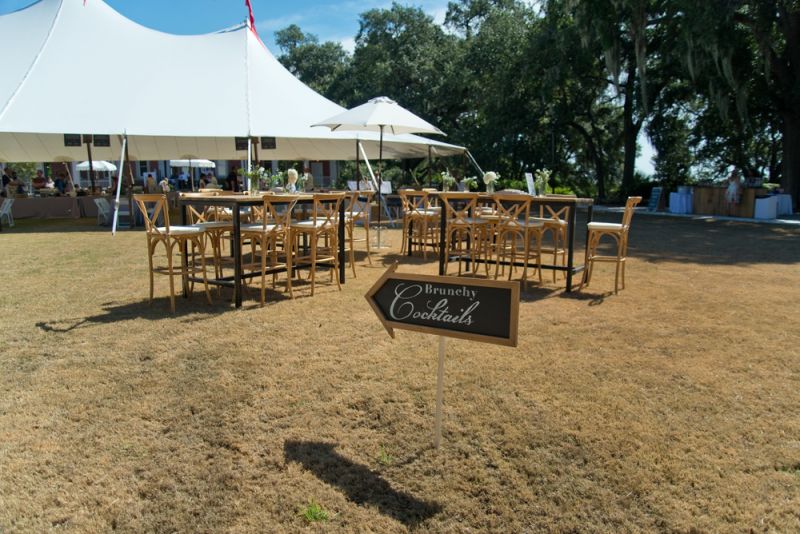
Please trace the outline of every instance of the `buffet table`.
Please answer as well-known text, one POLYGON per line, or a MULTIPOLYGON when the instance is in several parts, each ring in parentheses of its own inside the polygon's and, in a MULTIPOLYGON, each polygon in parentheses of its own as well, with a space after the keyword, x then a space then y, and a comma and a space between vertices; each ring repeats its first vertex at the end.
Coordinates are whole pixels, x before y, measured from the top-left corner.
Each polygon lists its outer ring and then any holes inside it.
POLYGON ((99 197, 77 197, 61 196, 57 197, 16 198, 12 207, 12 214, 15 219, 36 218, 46 219, 57 218, 97 217, 97 208, 94 199, 99 197))
POLYGON ((740 203, 734 206, 729 210, 725 195, 727 186, 695 186, 693 189, 693 213, 700 215, 719 215, 749 218, 753 218, 755 214, 755 204, 756 196, 764 196, 768 193, 766 189, 756 188, 743 188, 741 191, 741 198, 740 203))

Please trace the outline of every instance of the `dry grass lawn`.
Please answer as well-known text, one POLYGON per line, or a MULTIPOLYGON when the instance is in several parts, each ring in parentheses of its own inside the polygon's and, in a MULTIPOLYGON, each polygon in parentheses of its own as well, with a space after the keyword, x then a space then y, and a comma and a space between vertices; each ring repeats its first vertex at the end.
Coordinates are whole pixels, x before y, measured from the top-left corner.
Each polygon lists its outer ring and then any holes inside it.
MULTIPOLYGON (((169 314, 166 278, 157 278, 156 303, 148 307, 145 242, 142 232, 123 232, 114 238, 88 221, 25 222, 0 234, 0 326, 0 532, 96 531, 155 532, 407 531, 442 532, 800 532, 800 230, 781 227, 639 216, 634 219, 627 290, 614 296, 611 266, 599 266, 591 288, 570 296, 550 282, 524 293, 518 349, 452 340, 448 347, 443 448, 432 449, 436 338, 405 332, 390 340, 362 296, 398 251, 398 231, 389 232, 394 247, 370 268, 363 263, 341 292, 324 283, 312 299, 302 286, 293 302, 271 292, 263 310, 252 291, 241 310, 232 309, 228 292, 207 305, 201 295, 178 301, 176 315, 169 314)), ((401 270, 434 274, 436 261, 402 258, 401 270)))

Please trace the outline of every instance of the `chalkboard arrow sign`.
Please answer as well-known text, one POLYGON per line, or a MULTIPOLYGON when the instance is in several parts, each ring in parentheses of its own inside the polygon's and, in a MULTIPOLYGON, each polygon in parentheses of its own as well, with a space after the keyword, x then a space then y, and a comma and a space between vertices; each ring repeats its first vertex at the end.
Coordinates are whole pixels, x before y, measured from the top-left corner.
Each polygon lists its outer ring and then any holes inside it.
POLYGON ((513 282, 400 273, 396 272, 397 264, 393 264, 382 276, 365 296, 386 329, 394 339, 394 328, 516 347, 517 342, 519 307, 519 282, 513 282))

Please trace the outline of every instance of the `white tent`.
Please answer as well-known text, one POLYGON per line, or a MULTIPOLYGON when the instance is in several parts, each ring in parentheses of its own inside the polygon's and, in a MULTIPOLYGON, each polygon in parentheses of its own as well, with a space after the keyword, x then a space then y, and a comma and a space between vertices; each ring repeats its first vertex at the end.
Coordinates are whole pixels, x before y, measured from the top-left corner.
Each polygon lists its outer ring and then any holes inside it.
MULTIPOLYGON (((67 146, 64 134, 108 135, 108 147, 95 139, 92 150, 96 159, 118 159, 123 135, 127 135, 131 160, 165 160, 173 158, 246 159, 247 141, 236 143, 235 138, 259 138, 259 160, 355 159, 356 139, 360 139, 370 159, 378 155, 378 133, 330 132, 310 125, 346 110, 310 89, 285 69, 246 25, 213 34, 190 36, 170 35, 143 27, 127 19, 99 0, 41 0, 26 8, 0 17, 0 94, 0 161, 74 161, 85 159, 85 145, 67 146), (214 79, 200 84, 178 78, 167 81, 141 82, 142 77, 131 78, 131 73, 151 73, 212 72, 214 79), (81 74, 94 72, 100 64, 119 76, 102 87, 80 83, 81 74)), ((426 157, 430 145, 436 155, 461 154, 464 148, 410 135, 386 136, 383 149, 387 158, 426 157)))

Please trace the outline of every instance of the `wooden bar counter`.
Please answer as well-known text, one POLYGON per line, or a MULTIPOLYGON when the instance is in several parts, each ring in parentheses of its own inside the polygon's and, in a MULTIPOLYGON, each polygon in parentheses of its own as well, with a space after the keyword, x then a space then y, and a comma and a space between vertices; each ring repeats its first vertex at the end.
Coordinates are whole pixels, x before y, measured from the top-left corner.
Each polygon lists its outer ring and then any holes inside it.
POLYGON ((693 189, 693 213, 701 215, 718 215, 751 218, 754 216, 755 202, 755 196, 766 195, 768 190, 760 188, 742 188, 741 202, 729 212, 725 196, 727 186, 695 186, 693 189))

